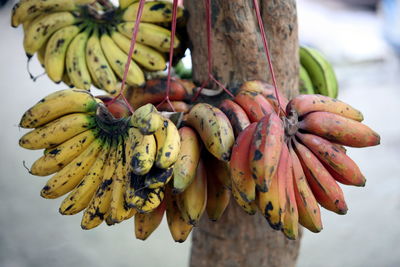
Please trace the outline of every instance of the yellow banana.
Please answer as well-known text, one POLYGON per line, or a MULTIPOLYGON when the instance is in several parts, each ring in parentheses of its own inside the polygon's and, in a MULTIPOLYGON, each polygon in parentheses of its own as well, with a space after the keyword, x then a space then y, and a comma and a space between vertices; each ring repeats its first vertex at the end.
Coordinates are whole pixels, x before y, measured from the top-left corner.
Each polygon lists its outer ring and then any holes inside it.
MULTIPOLYGON (((166 67, 166 61, 163 55, 159 52, 145 45, 136 42, 132 58, 132 59, 142 66, 146 69, 151 71, 155 71, 164 70, 166 67)), ((119 47, 121 49, 128 55, 130 48, 130 39, 120 33, 116 31, 111 32, 111 36, 114 41, 119 47)))
MULTIPOLYGON (((127 55, 122 51, 107 33, 102 33, 100 40, 101 46, 104 53, 111 67, 119 78, 122 80, 124 75, 125 65, 128 59, 127 55)), ((135 62, 131 60, 126 82, 129 85, 136 86, 140 86, 144 84, 145 80, 143 71, 140 68, 135 62)))
POLYGON ((131 150, 131 154, 128 158, 128 162, 132 168, 132 172, 139 175, 143 175, 149 172, 153 165, 155 158, 157 147, 155 139, 153 135, 145 135, 141 134, 139 130, 135 128, 131 128, 129 131, 130 141, 131 145, 126 147, 131 150))
MULTIPOLYGON (((171 32, 168 30, 160 26, 148 23, 140 23, 137 36, 137 41, 144 44, 152 47, 162 52, 168 52, 170 47, 171 39, 171 32)), ((131 39, 135 22, 124 22, 117 25, 118 31, 127 37, 131 39)), ((178 47, 180 43, 179 39, 175 36, 174 44, 174 48, 178 47)))
POLYGON ((147 135, 155 133, 163 124, 164 120, 162 116, 158 112, 155 106, 149 103, 145 105, 144 105, 137 109, 136 109, 131 118, 131 122, 133 126, 139 129, 141 133, 147 135))
POLYGON ((151 169, 149 173, 147 173, 144 179, 144 183, 147 188, 153 189, 161 187, 163 187, 170 181, 172 177, 173 167, 166 169, 160 169, 156 167, 155 167, 151 169))
POLYGON ((138 0, 119 0, 119 8, 121 9, 125 9, 133 3, 140 1, 138 0))
POLYGON ((91 79, 89 71, 87 67, 85 51, 87 42, 92 29, 90 26, 89 28, 75 36, 68 47, 66 54, 66 61, 65 59, 67 73, 72 83, 76 88, 89 90, 91 85, 91 79))
POLYGON ((42 13, 51 13, 59 11, 73 11, 77 9, 79 5, 89 4, 94 1, 92 0, 41 0, 23 0, 13 6, 11 24, 14 27, 33 19, 42 13))
POLYGON ((61 82, 64 73, 65 65, 65 61, 67 49, 73 38, 78 34, 81 29, 81 27, 75 25, 71 25, 60 29, 53 34, 50 38, 46 46, 45 59, 45 65, 46 72, 50 79, 57 83, 61 82))
POLYGON ((207 200, 206 209, 208 216, 210 220, 215 221, 219 220, 223 214, 229 203, 231 194, 230 190, 221 183, 218 178, 217 170, 212 168, 206 165, 207 167, 207 200))
POLYGON ((91 201, 89 205, 85 211, 82 218, 81 225, 82 229, 87 230, 94 228, 101 224, 106 217, 105 215, 109 210, 111 202, 112 194, 113 183, 116 171, 116 162, 117 142, 112 142, 109 154, 107 160, 105 164, 104 171, 101 183, 91 201))
POLYGON ((54 32, 63 27, 71 25, 76 23, 80 21, 70 12, 55 12, 57 13, 52 13, 39 19, 34 21, 32 25, 28 28, 24 37, 24 49, 28 57, 34 56, 32 55, 39 50, 42 46, 54 32))
POLYGON ((55 92, 42 99, 36 104, 25 112, 22 117, 19 126, 25 128, 35 128, 64 115, 77 112, 95 112, 98 104, 95 98, 87 91, 76 89, 67 89, 55 92))
POLYGON ((191 184, 194 179, 196 174, 196 170, 200 159, 201 145, 200 141, 198 139, 196 132, 189 127, 181 127, 179 131, 181 143, 181 147, 179 153, 178 158, 174 166, 173 193, 181 193, 191 184))
POLYGON ((92 166, 89 171, 82 180, 69 194, 63 201, 59 209, 59 212, 64 215, 72 215, 78 213, 87 207, 100 184, 104 173, 104 169, 108 156, 110 149, 110 145, 108 140, 103 146, 102 150, 96 160, 92 166))
POLYGON ((180 142, 180 138, 179 133, 174 123, 170 119, 165 118, 163 124, 154 134, 157 144, 157 151, 155 163, 157 167, 165 169, 169 167, 177 161, 178 157, 181 143, 180 142))
POLYGON ((140 213, 136 214, 135 219, 135 235, 137 239, 146 240, 152 233, 160 224, 164 215, 166 207, 165 198, 160 205, 154 210, 149 213, 140 213))
POLYGON ((183 218, 181 213, 178 207, 177 200, 177 196, 172 194, 171 189, 167 187, 166 196, 166 215, 169 229, 172 236, 175 241, 181 243, 185 241, 190 233, 193 227, 193 225, 188 224, 183 218))
POLYGON ((200 219, 206 207, 207 199, 207 175, 205 167, 201 159, 197 167, 196 176, 191 184, 187 187, 185 191, 177 195, 177 203, 180 210, 183 218, 187 223, 195 226, 200 219))
POLYGON ((30 174, 41 176, 46 176, 54 173, 60 170, 78 156, 90 145, 97 136, 98 132, 94 130, 88 130, 76 136, 57 146, 46 151, 44 155, 34 162, 30 170, 30 174))
POLYGON ((19 145, 27 149, 37 149, 48 148, 53 147, 62 143, 82 132, 83 132, 96 126, 96 121, 94 116, 86 113, 72 113, 59 118, 29 132, 22 136, 19 141, 19 145))
POLYGON ((104 141, 99 138, 92 142, 87 149, 67 165, 51 178, 48 181, 44 187, 41 192, 42 197, 51 199, 53 198, 57 198, 69 192, 77 186, 82 179, 88 172, 95 161, 98 155, 101 150, 104 141))
POLYGON ((249 202, 245 201, 241 195, 239 191, 236 187, 232 182, 231 187, 231 191, 233 196, 236 201, 236 202, 246 213, 250 215, 254 215, 255 214, 257 210, 257 206, 255 201, 249 202))
MULTIPOLYGON (((172 13, 173 7, 172 2, 164 1, 156 1, 152 2, 145 2, 142 13, 141 21, 154 23, 171 22, 172 20, 172 13)), ((122 19, 125 21, 135 21, 139 5, 139 3, 137 2, 128 6, 128 8, 123 12, 122 19)), ((178 7, 177 12, 177 19, 183 16, 183 9, 178 7)))
POLYGON ((117 85, 117 79, 112 69, 105 56, 101 47, 98 31, 97 28, 89 38, 86 48, 86 62, 94 84, 100 89, 105 89, 108 93, 112 94, 116 93, 117 85))

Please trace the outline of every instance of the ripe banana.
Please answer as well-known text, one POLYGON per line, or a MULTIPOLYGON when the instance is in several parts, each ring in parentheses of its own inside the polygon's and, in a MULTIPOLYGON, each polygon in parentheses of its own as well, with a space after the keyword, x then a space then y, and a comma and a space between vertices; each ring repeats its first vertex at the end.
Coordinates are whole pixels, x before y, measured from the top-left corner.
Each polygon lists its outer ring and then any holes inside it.
POLYGON ((63 27, 71 25, 80 21, 70 12, 55 12, 57 13, 52 13, 37 20, 33 21, 33 24, 29 26, 24 37, 24 49, 28 57, 34 56, 32 55, 39 50, 42 46, 54 32, 63 27))
POLYGON ((283 145, 284 133, 284 129, 283 124, 279 117, 274 113, 263 117, 258 123, 254 134, 251 141, 249 153, 249 163, 253 179, 254 179, 258 190, 262 192, 267 192, 273 177, 275 174, 283 145))
POLYGON ((173 172, 173 167, 166 169, 162 169, 155 167, 150 170, 150 171, 144 178, 144 183, 147 188, 153 189, 161 187, 163 187, 171 180, 173 172))
POLYGON ((156 107, 149 103, 137 109, 133 114, 131 118, 132 127, 133 126, 139 129, 141 133, 145 135, 149 135, 154 133, 162 126, 164 122, 164 118, 158 112, 156 108, 156 107))
POLYGON ((257 123, 252 123, 242 132, 239 135, 234 144, 230 161, 231 177, 232 182, 242 198, 247 202, 251 202, 255 200, 256 194, 255 186, 256 186, 254 179, 253 179, 248 159, 252 137, 253 137, 257 127, 257 123))
POLYGON ((208 153, 207 152, 203 158, 204 163, 207 167, 207 170, 212 170, 212 177, 214 177, 219 180, 219 181, 225 188, 230 189, 231 189, 232 185, 230 174, 230 170, 229 163, 227 162, 216 159, 215 157, 208 153))
POLYGON ((56 146, 81 133, 96 126, 95 116, 85 113, 74 113, 72 114, 66 115, 48 123, 29 132, 22 136, 19 141, 19 145, 27 149, 37 149, 48 148, 56 146))
POLYGON ((335 73, 332 66, 320 52, 315 49, 309 47, 301 46, 300 49, 300 60, 301 64, 306 70, 309 75, 316 92, 317 93, 331 97, 336 98, 338 93, 338 85, 335 73))
POLYGON ((88 130, 83 132, 61 144, 53 148, 48 149, 44 155, 34 162, 30 169, 30 173, 34 175, 42 176, 46 176, 54 173, 60 170, 78 156, 98 137, 98 131, 94 130, 88 130))
POLYGON ((229 203, 231 194, 230 190, 223 185, 219 180, 217 176, 216 170, 207 165, 207 198, 206 211, 210 220, 215 221, 219 220, 223 214, 229 203))
POLYGON ((232 126, 234 133, 235 137, 237 137, 250 123, 250 121, 246 113, 239 105, 232 101, 228 99, 224 99, 219 106, 220 110, 225 113, 225 114, 228 118, 232 126))
MULTIPOLYGON (((171 32, 168 30, 157 25, 142 22, 139 26, 137 37, 138 42, 152 47, 161 52, 168 52, 170 47, 171 39, 171 32)), ((130 39, 132 37, 133 29, 136 22, 125 22, 117 25, 118 31, 130 39)), ((174 48, 176 48, 180 45, 180 40, 175 36, 174 41, 174 48)))
POLYGON ((351 119, 355 120, 360 122, 363 121, 363 116, 361 112, 349 105, 341 101, 327 96, 319 95, 299 95, 292 99, 287 106, 286 110, 288 114, 293 110, 297 113, 299 117, 305 116, 307 114, 312 112, 321 111, 333 113, 351 119))
POLYGON ((140 0, 119 0, 119 8, 121 9, 125 9, 131 5, 132 4, 139 1, 140 0))
MULTIPOLYGON (((136 43, 135 46, 132 58, 135 61, 146 69, 151 71, 155 71, 164 70, 166 67, 166 61, 164 57, 161 53, 154 49, 140 43, 136 43)), ((130 44, 132 42, 128 38, 117 31, 114 31, 110 34, 113 40, 119 47, 123 51, 128 55, 130 48, 130 44)))
POLYGON ((154 134, 156 140, 157 146, 157 151, 156 155, 155 166, 165 169, 171 166, 177 161, 180 150, 181 145, 179 133, 174 123, 170 119, 165 118, 162 125, 154 134))
MULTIPOLYGON (((172 12, 173 6, 171 2, 165 1, 156 1, 152 2, 145 2, 142 13, 141 21, 146 22, 158 23, 167 22, 172 22, 172 12)), ((128 6, 126 10, 123 12, 122 19, 125 21, 135 21, 139 5, 138 1, 128 6)), ((178 7, 177 12, 177 19, 183 16, 183 9, 178 7)))
POLYGON ((24 128, 35 128, 45 124, 57 118, 70 113, 78 112, 91 113, 96 111, 98 103, 96 99, 87 91, 76 89, 67 89, 58 91, 47 96, 41 100, 35 105, 26 111, 23 115, 19 125, 24 128))
POLYGON ((256 214, 257 210, 257 208, 256 201, 248 202, 242 198, 242 196, 236 187, 235 184, 232 183, 231 190, 233 196, 236 201, 236 202, 247 214, 252 215, 256 214))
POLYGON ((67 49, 74 38, 81 30, 82 26, 71 25, 60 29, 53 34, 48 41, 45 50, 44 65, 46 72, 50 79, 57 83, 61 82, 64 74, 65 64, 67 49))
POLYGON ((163 218, 166 208, 166 200, 164 199, 160 205, 154 210, 149 213, 137 213, 135 217, 135 234, 136 238, 142 240, 146 240, 160 224, 163 218))
POLYGON ((98 29, 95 29, 94 33, 90 36, 87 42, 85 53, 86 57, 86 63, 92 79, 94 83, 96 83, 99 89, 104 89, 110 94, 115 94, 117 90, 117 79, 110 65, 107 60, 101 47, 99 36, 98 29))
POLYGON ((244 109, 248 116, 251 122, 258 122, 263 117, 270 114, 275 112, 273 107, 264 96, 260 93, 252 91, 240 91, 233 100, 240 105, 244 109))
POLYGON ((234 141, 234 136, 232 127, 229 120, 223 112, 217 108, 205 103, 199 103, 192 107, 186 118, 186 123, 195 129, 200 136, 208 151, 217 158, 224 161, 228 161, 230 157, 231 151, 234 141))
POLYGON ((315 155, 307 148, 303 145, 296 141, 294 141, 295 149, 300 160, 305 174, 308 182, 313 193, 319 203, 325 208, 334 212, 338 214, 346 214, 347 210, 347 206, 341 189, 334 179, 324 167, 315 155))
MULTIPOLYGON (((100 39, 101 46, 104 53, 111 67, 117 76, 122 80, 124 75, 125 68, 125 64, 127 61, 127 56, 117 45, 107 33, 102 33, 100 39)), ((141 86, 144 84, 145 80, 143 72, 137 64, 131 60, 126 81, 127 85, 137 86, 141 86)))
POLYGON ((198 139, 196 132, 189 127, 181 127, 179 131, 181 146, 179 153, 178 158, 174 165, 173 176, 174 174, 173 185, 173 193, 181 193, 185 191, 187 187, 191 184, 194 179, 196 174, 196 170, 200 159, 201 145, 198 139))
POLYGON ((335 143, 347 146, 356 147, 365 147, 378 145, 380 142, 380 136, 374 131, 367 126, 357 121, 343 117, 339 115, 328 112, 314 112, 305 116, 299 123, 299 128, 306 131, 320 136, 335 143))
POLYGON ((135 128, 131 128, 129 131, 130 141, 131 145, 127 147, 131 151, 131 155, 129 156, 128 161, 130 160, 130 165, 132 169, 132 172, 138 175, 143 175, 149 172, 152 167, 155 160, 156 153, 157 147, 155 139, 153 135, 145 135, 141 134, 139 130, 135 128))

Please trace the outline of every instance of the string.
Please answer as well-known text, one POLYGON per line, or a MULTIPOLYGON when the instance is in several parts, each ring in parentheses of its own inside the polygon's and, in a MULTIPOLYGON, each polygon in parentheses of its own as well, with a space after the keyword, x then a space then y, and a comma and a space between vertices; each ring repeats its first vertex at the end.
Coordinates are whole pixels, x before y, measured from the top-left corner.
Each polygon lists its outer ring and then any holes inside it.
POLYGON ((169 98, 171 83, 171 72, 173 59, 174 49, 174 43, 176 30, 177 14, 178 0, 173 0, 172 24, 171 29, 170 43, 169 56, 169 63, 167 77, 167 84, 166 95, 164 99, 157 106, 157 108, 165 102, 169 103, 168 104, 171 108, 174 113, 176 111, 175 110, 169 98))
POLYGON ((213 81, 220 87, 229 95, 234 99, 234 95, 222 84, 213 76, 212 71, 212 49, 211 42, 212 44, 211 35, 211 7, 210 9, 211 4, 211 0, 204 0, 204 2, 206 10, 206 16, 207 38, 207 49, 208 57, 207 55, 208 65, 208 79, 202 83, 201 87, 199 89, 196 93, 192 100, 193 102, 197 99, 201 92, 208 83, 209 83, 210 79, 213 81))
POLYGON ((253 0, 255 11, 261 34, 264 47, 264 50, 266 54, 270 72, 271 74, 272 79, 276 98, 277 98, 278 104, 278 116, 280 116, 280 112, 283 111, 283 113, 286 113, 282 110, 281 105, 280 98, 279 98, 277 85, 275 76, 271 59, 267 40, 261 15, 259 6, 257 0, 253 0))
POLYGON ((122 97, 124 101, 127 105, 130 112, 132 113, 134 112, 132 107, 124 95, 124 93, 126 85, 126 81, 131 61, 132 61, 132 57, 134 50, 135 45, 140 23, 143 11, 145 0, 140 0, 135 23, 131 39, 130 47, 125 68, 120 91, 110 102, 111 105, 117 98, 122 97))

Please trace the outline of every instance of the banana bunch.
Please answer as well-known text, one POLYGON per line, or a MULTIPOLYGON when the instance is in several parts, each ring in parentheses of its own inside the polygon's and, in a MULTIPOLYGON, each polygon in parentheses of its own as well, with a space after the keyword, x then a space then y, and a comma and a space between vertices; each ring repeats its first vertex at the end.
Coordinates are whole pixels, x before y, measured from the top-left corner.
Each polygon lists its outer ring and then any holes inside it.
MULTIPOLYGON (((32 57, 35 53, 50 79, 56 83, 63 82, 72 87, 89 90, 92 85, 111 94, 115 94, 124 75, 125 65, 128 61, 128 54, 138 6, 137 1, 121 1, 120 8, 105 6, 91 0, 30 0, 20 2, 15 5, 12 12, 11 24, 14 28, 22 23, 24 30, 24 48, 28 58, 32 57)), ((126 83, 133 86, 142 86, 145 82, 146 73, 161 71, 166 68, 166 60, 169 49, 171 33, 168 28, 172 18, 172 3, 165 1, 145 2, 134 51, 131 61, 126 83)), ((174 47, 178 50, 186 50, 179 37, 175 36, 174 47)), ((184 14, 183 9, 179 8, 177 17, 184 22, 184 14)))
POLYGON ((66 89, 48 95, 23 114, 20 127, 33 129, 20 138, 19 145, 27 149, 44 149, 43 156, 34 162, 30 169, 31 174, 39 176, 53 175, 40 192, 42 197, 52 199, 67 195, 61 204, 59 210, 62 215, 72 215, 84 210, 81 225, 82 229, 92 229, 105 221, 110 225, 126 220, 138 213, 149 213, 155 211, 163 201, 165 193, 165 186, 172 177, 172 167, 177 160, 180 149, 180 139, 178 131, 174 123, 157 111, 153 105, 149 104, 141 107, 132 114, 127 113, 127 109, 120 102, 113 102, 106 97, 94 98, 87 90, 73 89, 66 89))
POLYGON ((300 65, 299 80, 300 78, 299 90, 301 94, 319 94, 331 97, 332 98, 337 98, 338 94, 338 82, 333 68, 324 55, 319 51, 314 48, 309 47, 305 46, 300 46, 300 65))
POLYGON ((229 163, 231 190, 236 202, 249 214, 254 214, 259 210, 265 217, 273 229, 280 230, 290 239, 297 239, 299 223, 315 233, 323 230, 319 205, 338 214, 346 214, 347 205, 338 182, 347 185, 364 186, 366 181, 356 163, 347 155, 344 146, 363 147, 378 145, 380 141, 379 135, 361 122, 364 118, 360 112, 344 102, 322 95, 300 95, 289 101, 278 94, 281 104, 287 115, 282 112, 279 118, 277 100, 272 89, 268 84, 258 80, 245 82, 234 99, 221 101, 220 108, 229 118, 236 137, 229 163))

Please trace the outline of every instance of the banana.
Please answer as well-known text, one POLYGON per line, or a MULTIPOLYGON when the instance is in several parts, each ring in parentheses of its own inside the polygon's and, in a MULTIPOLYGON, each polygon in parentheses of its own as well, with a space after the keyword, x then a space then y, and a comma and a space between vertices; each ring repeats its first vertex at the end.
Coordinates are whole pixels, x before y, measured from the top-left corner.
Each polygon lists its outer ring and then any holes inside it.
POLYGON ((77 214, 88 206, 96 191, 99 187, 101 183, 104 172, 105 165, 107 160, 110 149, 110 145, 108 139, 104 144, 102 150, 97 158, 88 172, 82 180, 69 194, 63 201, 59 209, 59 212, 64 215, 70 215, 77 214))
POLYGON ((225 113, 225 114, 228 118, 232 126, 234 133, 235 137, 237 137, 250 123, 250 121, 245 111, 237 104, 231 100, 227 99, 224 99, 219 106, 220 110, 225 113))
POLYGON ((242 132, 239 135, 234 144, 230 161, 230 165, 232 184, 234 184, 241 197, 247 202, 251 202, 255 200, 256 196, 256 186, 255 181, 252 177, 249 161, 248 161, 251 142, 253 136, 256 130, 257 123, 252 123, 242 132))
POLYGON ((319 159, 319 160, 332 168, 334 172, 338 174, 347 184, 358 186, 365 186, 366 181, 360 170, 353 160, 340 150, 335 147, 332 143, 318 136, 310 134, 303 134, 297 133, 296 135, 306 147, 310 149, 319 159))
POLYGON ((245 201, 242 197, 240 193, 236 187, 235 184, 232 184, 231 189, 232 194, 237 203, 247 214, 252 215, 256 214, 257 210, 257 206, 255 201, 249 202, 245 201))
POLYGON ((125 9, 131 5, 132 4, 139 1, 140 0, 119 0, 119 8, 121 9, 125 9))
POLYGON ((177 161, 180 150, 181 145, 180 136, 178 131, 174 123, 170 119, 165 118, 162 125, 154 134, 156 140, 157 146, 157 151, 156 155, 155 166, 165 169, 171 166, 177 161))
POLYGON ((135 128, 131 128, 129 134, 131 141, 131 146, 127 148, 131 150, 131 155, 128 159, 133 172, 138 175, 143 175, 149 172, 152 167, 155 160, 156 153, 157 147, 155 139, 153 135, 145 135, 141 134, 139 130, 135 128))
POLYGON ((218 178, 217 170, 205 165, 209 168, 206 169, 207 173, 207 196, 206 211, 210 220, 215 221, 219 220, 223 214, 229 203, 231 194, 230 190, 221 183, 218 178))
POLYGON ((230 189, 231 189, 232 185, 230 174, 230 169, 227 162, 216 159, 215 157, 208 153, 207 152, 203 158, 204 163, 207 167, 207 170, 212 170, 212 176, 219 180, 219 181, 225 188, 230 189))
POLYGON ((267 192, 258 192, 257 201, 258 206, 260 210, 268 222, 271 227, 276 230, 282 230, 284 214, 286 212, 287 196, 286 192, 287 186, 288 175, 293 175, 288 173, 288 166, 289 154, 287 153, 286 144, 282 148, 282 152, 277 167, 277 171, 274 176, 270 187, 267 192))
POLYGON ((299 81, 299 93, 302 94, 315 94, 312 82, 308 73, 307 74, 307 70, 300 64, 299 81))
POLYGON ((24 48, 27 55, 29 57, 33 56, 34 53, 37 52, 53 33, 63 27, 71 25, 76 23, 80 21, 71 13, 69 12, 55 12, 57 13, 52 13, 39 19, 34 21, 32 25, 28 28, 24 37, 24 48))
POLYGON ((166 216, 168 224, 169 229, 172 236, 175 241, 181 243, 185 241, 190 233, 194 225, 187 224, 183 217, 177 203, 177 195, 172 194, 171 189, 167 187, 166 192, 166 200, 165 198, 166 206, 166 216))
MULTIPOLYGON (((127 55, 122 51, 107 33, 102 33, 100 39, 101 46, 106 58, 107 58, 108 62, 115 73, 121 80, 124 78, 125 65, 128 59, 127 55)), ((141 86, 144 84, 145 80, 143 72, 140 68, 135 62, 131 60, 130 65, 127 76, 126 83, 133 86, 141 86)))
MULTIPOLYGON (((137 42, 150 46, 161 52, 168 52, 170 48, 171 38, 171 32, 168 30, 157 25, 141 22, 139 26, 137 37, 137 42)), ((117 25, 118 31, 130 39, 132 37, 133 29, 136 22, 125 22, 117 25)), ((179 44, 180 44, 180 40, 175 35, 174 42, 174 48, 178 48, 179 44)))
POLYGON ((147 213, 152 211, 154 210, 160 205, 164 198, 165 193, 165 189, 161 187, 153 189, 147 189, 139 191, 136 196, 141 199, 143 200, 143 204, 136 206, 139 212, 143 213, 147 213))
POLYGON ((78 7, 78 5, 90 4, 93 0, 73 0, 75 1, 67 0, 23 0, 13 6, 11 24, 14 27, 33 19, 42 13, 51 13, 59 11, 75 11, 78 7))
POLYGON ((75 89, 68 89, 55 92, 42 99, 35 105, 26 111, 23 115, 19 124, 22 128, 35 128, 45 124, 57 118, 70 113, 81 112, 91 113, 96 111, 98 105, 96 99, 87 91, 75 89))
POLYGON ((356 147, 363 147, 374 146, 380 144, 380 136, 374 131, 367 126, 357 121, 343 117, 339 115, 328 112, 312 112, 299 121, 299 128, 310 133, 315 134, 335 143, 347 146, 356 147))
POLYGON ((283 145, 284 133, 284 127, 280 118, 274 113, 263 117, 258 123, 254 134, 251 141, 249 155, 249 163, 253 179, 254 179, 258 190, 262 192, 267 192, 273 177, 275 174, 283 145))
POLYGON ((263 117, 270 114, 275 112, 273 107, 264 96, 260 93, 252 91, 240 91, 233 100, 242 107, 248 115, 250 122, 258 122, 263 117))
POLYGON ((300 118, 305 115, 312 112, 321 111, 333 113, 359 122, 363 121, 363 115, 360 111, 345 103, 341 101, 327 96, 319 95, 298 95, 289 102, 286 110, 288 114, 294 110, 300 118))
POLYGON ((45 65, 46 72, 50 79, 57 83, 61 82, 64 73, 65 65, 65 60, 68 46, 74 38, 80 31, 82 27, 74 25, 72 25, 60 29, 53 34, 50 38, 46 46, 45 59, 45 65))
MULTIPOLYGON (((140 43, 136 43, 134 49, 133 56, 132 54, 132 59, 147 70, 154 71, 164 70, 166 67, 166 61, 164 57, 161 53, 154 49, 140 43)), ((127 37, 116 31, 114 31, 110 34, 113 40, 119 47, 121 49, 128 55, 130 48, 131 41, 127 37)))
POLYGON ((346 214, 348 208, 344 199, 343 193, 341 189, 334 179, 324 167, 315 155, 307 148, 305 146, 294 140, 295 149, 300 160, 305 174, 308 182, 313 193, 320 205, 325 208, 338 214, 346 214))
POLYGON ((101 47, 99 36, 98 29, 96 28, 93 34, 89 38, 87 42, 85 53, 86 57, 86 63, 92 79, 99 89, 103 89, 110 94, 115 94, 117 90, 117 79, 110 65, 107 60, 101 47))
POLYGON ((162 111, 175 112, 181 112, 186 113, 190 111, 191 107, 192 106, 182 101, 170 101, 170 104, 167 102, 160 103, 158 106, 157 104, 158 110, 162 111))
POLYGON ((73 113, 59 118, 29 132, 22 136, 19 141, 19 145, 27 149, 37 149, 48 148, 56 146, 81 133, 96 126, 96 121, 94 116, 90 114, 84 113, 73 113))
POLYGON ((86 56, 85 52, 88 39, 93 29, 90 25, 86 30, 82 32, 75 36, 68 47, 65 60, 67 73, 72 83, 76 88, 89 90, 91 85, 91 79, 89 71, 87 65, 86 60, 86 56))
POLYGON ((41 176, 46 176, 54 173, 60 170, 78 156, 97 138, 98 132, 94 130, 88 130, 83 132, 61 144, 53 148, 48 149, 43 156, 34 162, 30 170, 30 174, 41 176))
POLYGON ((166 203, 165 198, 160 205, 154 210, 149 213, 140 213, 136 214, 135 219, 135 234, 136 238, 141 240, 145 240, 157 229, 161 222, 163 218, 166 208, 166 203))
POLYGON ((151 169, 149 173, 145 176, 144 181, 145 186, 151 189, 160 188, 158 187, 163 187, 171 180, 173 172, 173 167, 166 169, 162 169, 155 167, 151 169))
POLYGON ((158 112, 155 106, 149 103, 137 109, 136 109, 131 118, 131 122, 133 126, 139 129, 141 133, 145 135, 149 135, 154 133, 163 125, 164 121, 163 117, 158 112))
POLYGON ((101 150, 103 143, 102 139, 98 138, 92 142, 85 151, 84 151, 77 157, 67 165, 51 178, 48 181, 41 191, 41 197, 52 199, 53 198, 57 198, 69 192, 78 185, 81 180, 88 172, 91 167, 95 161, 97 156, 101 150))
POLYGON ((234 135, 232 127, 226 115, 219 109, 208 104, 200 103, 192 107, 186 118, 186 123, 195 129, 200 136, 208 151, 217 158, 224 161, 229 161, 231 151, 234 141, 234 135))
POLYGON ((198 139, 196 132, 189 127, 181 127, 179 131, 181 146, 179 153, 178 158, 174 165, 173 176, 174 174, 173 185, 173 191, 176 195, 176 193, 181 193, 191 184, 194 179, 196 174, 196 170, 200 159, 201 145, 198 139))
POLYGON ((192 183, 181 194, 177 194, 177 203, 183 219, 189 224, 196 226, 201 217, 205 210, 207 201, 207 174, 205 166, 200 158, 196 171, 196 175, 192 183))
POLYGON ((296 202, 294 187, 293 167, 292 158, 289 152, 288 147, 285 143, 281 152, 286 154, 287 159, 286 184, 285 189, 286 204, 284 212, 282 215, 282 231, 288 239, 296 240, 298 236, 298 227, 299 229, 298 223, 299 217, 298 208, 296 202))
POLYGON ((105 161, 104 171, 102 177, 102 181, 100 185, 97 189, 95 194, 91 200, 82 217, 81 226, 82 229, 87 230, 94 228, 101 224, 106 217, 106 214, 109 210, 111 202, 112 194, 113 182, 115 179, 116 171, 117 149, 117 145, 115 141, 111 143, 110 151, 106 163, 105 161))
POLYGON ((301 46, 300 49, 300 60, 301 64, 306 70, 309 75, 316 92, 317 93, 331 97, 336 98, 338 93, 338 85, 335 73, 332 66, 320 52, 315 49, 309 47, 301 46))
MULTIPOLYGON (((141 21, 154 23, 171 22, 172 20, 172 13, 173 7, 172 2, 164 1, 156 1, 152 2, 145 2, 142 13, 141 21)), ((128 8, 124 11, 122 16, 122 20, 127 21, 135 21, 139 5, 139 3, 137 2, 128 6, 128 8)), ((178 7, 177 12, 177 19, 183 16, 183 9, 178 7)))
POLYGON ((321 231, 323 227, 322 226, 321 216, 320 209, 318 203, 313 194, 308 184, 299 159, 291 144, 289 150, 292 161, 293 170, 294 188, 296 202, 298 209, 299 221, 301 225, 305 227, 311 231, 316 233, 321 231))

